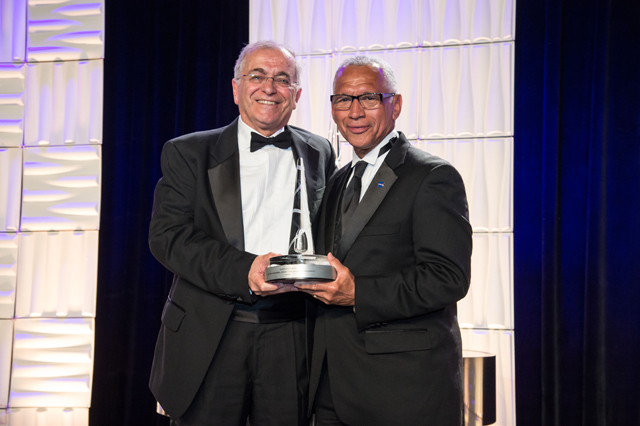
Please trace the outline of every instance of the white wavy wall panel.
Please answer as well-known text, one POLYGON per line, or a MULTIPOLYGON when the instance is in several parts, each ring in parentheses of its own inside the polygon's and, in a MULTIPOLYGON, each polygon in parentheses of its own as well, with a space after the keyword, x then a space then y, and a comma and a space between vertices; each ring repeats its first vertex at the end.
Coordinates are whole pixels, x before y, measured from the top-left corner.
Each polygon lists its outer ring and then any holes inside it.
POLYGON ((12 408, 5 413, 5 423, 2 423, 2 414, 0 414, 0 425, 15 426, 86 426, 88 423, 88 409, 84 408, 12 408))
POLYGON ((513 225, 513 138, 473 138, 475 139, 435 140, 420 140, 415 144, 420 149, 445 159, 453 164, 460 173, 464 181, 469 205, 470 221, 475 232, 512 232, 513 225))
POLYGON ((420 92, 422 109, 419 118, 420 126, 419 139, 509 136, 513 134, 513 42, 476 45, 423 49, 422 54, 422 82, 420 92))
POLYGON ((293 49, 297 54, 308 54, 327 53, 331 51, 332 35, 330 24, 331 2, 323 0, 252 0, 250 11, 250 42, 268 39, 277 40, 293 49))
POLYGON ((250 15, 250 41, 272 39, 288 45, 300 54, 310 54, 413 47, 492 42, 513 40, 515 20, 515 0, 327 0, 252 0, 250 15))
POLYGON ((17 276, 18 250, 18 242, 19 238, 18 234, 12 233, 0 233, 0 318, 5 319, 10 319, 14 316, 17 276))
POLYGON ((299 79, 301 84, 302 94, 296 108, 293 113, 290 122, 295 125, 306 129, 323 137, 330 138, 330 130, 333 124, 331 113, 329 96, 332 94, 332 80, 331 76, 333 72, 334 62, 331 55, 319 55, 317 56, 302 56, 299 58, 302 68, 302 74, 299 79))
POLYGON ((26 35, 26 0, 0 0, 0 63, 19 62, 23 62, 25 57, 26 35))
POLYGON ((514 329, 513 312, 513 294, 512 290, 513 274, 513 234, 507 233, 474 233, 473 238, 472 273, 470 290, 465 298, 458 302, 458 318, 460 326, 464 328, 493 329, 514 329))
POLYGON ((26 232, 21 234, 18 285, 19 290, 16 301, 15 318, 31 317, 95 317, 98 243, 98 231, 80 232, 26 232))
POLYGON ((54 62, 27 65, 26 76, 27 103, 25 111, 25 146, 88 144, 101 144, 102 136, 103 60, 54 62))
POLYGON ((5 231, 17 231, 19 226, 20 214, 21 187, 22 167, 22 148, 0 148, 0 232, 5 231))
POLYGON ((27 54, 29 62, 61 61, 95 59, 103 57, 104 45, 104 0, 28 0, 27 54))
POLYGON ((24 125, 25 90, 26 80, 26 66, 23 64, 0 64, 0 147, 20 147, 23 139, 24 125))
POLYGON ((15 331, 13 355, 13 365, 10 386, 10 399, 11 407, 73 407, 88 408, 90 403, 94 347, 94 319, 16 319, 15 324, 15 331))
POLYGON ((13 340, 13 320, 0 319, 0 407, 7 407, 8 403, 9 384, 11 365, 12 348, 11 344, 13 340))
POLYGON ((24 148, 24 168, 21 231, 78 230, 94 230, 99 228, 101 159, 101 145, 82 145, 77 146, 30 148, 24 148))
POLYGON ((515 415, 514 350, 514 334, 513 330, 484 330, 462 329, 461 331, 464 349, 480 351, 490 353, 496 355, 496 426, 505 425, 516 425, 515 415))
POLYGON ((421 2, 416 0, 334 0, 332 4, 334 44, 335 51, 369 50, 378 49, 388 49, 419 46, 421 29, 420 14, 421 2))
POLYGON ((441 45, 509 41, 514 39, 515 23, 515 0, 428 0, 422 2, 422 45, 441 45))

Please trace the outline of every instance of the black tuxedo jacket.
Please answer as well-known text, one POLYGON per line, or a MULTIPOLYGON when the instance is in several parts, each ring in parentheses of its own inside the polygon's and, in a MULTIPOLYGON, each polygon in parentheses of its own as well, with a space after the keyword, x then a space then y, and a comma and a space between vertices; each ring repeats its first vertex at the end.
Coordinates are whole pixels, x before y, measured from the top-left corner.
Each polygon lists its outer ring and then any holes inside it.
POLYGON ((456 314, 456 302, 465 296, 469 288, 472 230, 468 220, 467 202, 463 182, 457 171, 446 161, 412 147, 401 133, 372 181, 342 237, 336 246, 336 220, 340 212, 340 197, 349 174, 350 165, 338 171, 329 182, 322 207, 318 239, 319 253, 331 251, 355 275, 355 314, 352 307, 329 306, 319 303, 316 323, 312 364, 310 402, 314 401, 323 362, 326 358, 335 409, 342 422, 351 425, 383 426, 406 425, 460 426, 462 422, 462 390, 461 339, 456 314))
MULTIPOLYGON (((150 228, 149 245, 154 256, 175 275, 164 310, 151 373, 150 387, 155 397, 171 417, 180 417, 191 403, 207 371, 236 302, 254 303, 258 297, 249 293, 248 272, 256 255, 244 251, 244 242, 240 185, 240 171, 236 121, 226 127, 187 135, 168 141, 163 148, 161 162, 163 175, 156 187, 150 228)), ((312 223, 317 223, 317 215, 327 179, 335 169, 335 158, 332 148, 326 140, 301 129, 290 126, 293 146, 299 156, 304 159, 308 201, 312 223)))

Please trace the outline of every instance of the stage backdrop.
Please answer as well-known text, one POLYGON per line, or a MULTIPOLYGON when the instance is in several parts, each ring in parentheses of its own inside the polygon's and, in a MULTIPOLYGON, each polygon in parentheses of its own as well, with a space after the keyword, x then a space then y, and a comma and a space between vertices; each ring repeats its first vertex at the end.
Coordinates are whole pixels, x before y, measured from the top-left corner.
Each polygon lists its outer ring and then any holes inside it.
POLYGON ((87 425, 92 385, 101 174, 104 0, 0 0, 0 424, 20 425, 87 425))
POLYGON ((389 62, 395 71, 399 92, 403 97, 403 111, 395 124, 417 147, 448 160, 460 171, 466 186, 471 222, 474 230, 471 286, 469 294, 458 305, 458 315, 463 337, 463 348, 496 354, 497 369, 497 426, 515 425, 513 283, 513 87, 515 0, 389 0, 385 1, 367 0, 250 0, 250 40, 274 39, 288 45, 301 55, 303 70, 301 78, 302 96, 291 122, 327 137, 339 147, 341 166, 351 161, 353 149, 337 133, 331 117, 329 97, 334 73, 341 61, 357 54, 378 56, 389 62))

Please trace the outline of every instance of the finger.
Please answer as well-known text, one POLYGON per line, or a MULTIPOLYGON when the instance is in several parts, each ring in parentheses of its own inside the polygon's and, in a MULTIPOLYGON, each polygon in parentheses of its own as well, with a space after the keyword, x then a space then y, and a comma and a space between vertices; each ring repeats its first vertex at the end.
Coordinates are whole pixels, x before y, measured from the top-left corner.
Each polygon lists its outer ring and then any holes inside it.
POLYGON ((294 283, 294 286, 301 290, 319 291, 324 290, 324 289, 326 285, 317 283, 296 283, 298 282, 294 283))
POLYGON ((260 292, 272 292, 282 288, 283 285, 279 283, 267 283, 265 282, 257 285, 260 287, 260 292))
POLYGON ((333 268, 343 267, 342 263, 331 253, 330 252, 327 256, 328 259, 331 266, 335 267, 333 268))

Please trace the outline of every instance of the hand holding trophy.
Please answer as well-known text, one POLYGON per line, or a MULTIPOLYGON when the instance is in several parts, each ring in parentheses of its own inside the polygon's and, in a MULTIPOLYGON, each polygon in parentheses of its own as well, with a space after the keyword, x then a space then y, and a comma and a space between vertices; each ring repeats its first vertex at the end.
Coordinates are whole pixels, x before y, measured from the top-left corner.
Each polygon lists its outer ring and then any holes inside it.
POLYGON ((265 271, 265 281, 270 282, 281 282, 288 283, 298 281, 333 281, 336 277, 336 271, 330 264, 326 256, 314 254, 314 247, 306 189, 304 164, 301 157, 297 165, 296 191, 294 196, 293 225, 299 227, 290 245, 290 254, 269 258, 269 264, 265 271))

